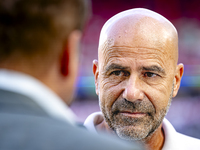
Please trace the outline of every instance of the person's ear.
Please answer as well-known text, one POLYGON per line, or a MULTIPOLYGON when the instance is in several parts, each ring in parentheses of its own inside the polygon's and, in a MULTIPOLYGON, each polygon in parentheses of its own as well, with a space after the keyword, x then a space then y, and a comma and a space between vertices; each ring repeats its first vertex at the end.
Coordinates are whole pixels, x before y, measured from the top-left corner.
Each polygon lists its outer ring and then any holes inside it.
POLYGON ((99 76, 99 72, 98 65, 98 61, 97 60, 93 60, 93 72, 95 80, 95 84, 96 94, 99 95, 99 78, 98 80, 99 76))
POLYGON ((66 49, 64 50, 61 58, 61 73, 63 76, 67 76, 69 71, 69 53, 68 48, 64 48, 66 49))
POLYGON ((174 98, 177 94, 180 86, 182 76, 183 76, 184 69, 184 65, 181 63, 182 64, 178 64, 176 68, 176 72, 174 81, 174 85, 173 96, 174 98))
POLYGON ((78 64, 79 48, 81 36, 81 32, 77 30, 73 31, 72 31, 69 36, 67 42, 64 46, 64 50, 62 51, 61 58, 61 74, 64 76, 68 76, 68 74, 72 73, 73 70, 77 70, 78 64))

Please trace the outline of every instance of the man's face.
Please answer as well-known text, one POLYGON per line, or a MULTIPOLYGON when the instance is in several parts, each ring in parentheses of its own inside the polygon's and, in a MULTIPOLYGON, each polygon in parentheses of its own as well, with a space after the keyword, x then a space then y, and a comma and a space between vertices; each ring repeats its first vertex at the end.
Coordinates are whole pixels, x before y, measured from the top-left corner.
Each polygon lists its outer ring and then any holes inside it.
POLYGON ((151 39, 151 37, 147 38, 140 34, 132 36, 126 27, 123 34, 121 31, 116 31, 114 35, 109 34, 106 44, 99 54, 99 61, 96 67, 96 90, 99 97, 101 110, 107 123, 121 138, 133 140, 140 140, 149 136, 161 125, 162 121, 168 110, 173 94, 175 75, 175 68, 172 50, 170 48, 168 40, 151 39))

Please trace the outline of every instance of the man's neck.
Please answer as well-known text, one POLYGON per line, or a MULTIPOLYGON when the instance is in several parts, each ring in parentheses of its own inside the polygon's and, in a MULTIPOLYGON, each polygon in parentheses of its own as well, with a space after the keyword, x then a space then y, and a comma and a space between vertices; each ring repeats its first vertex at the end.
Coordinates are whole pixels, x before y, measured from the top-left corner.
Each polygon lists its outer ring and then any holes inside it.
POLYGON ((147 150, 161 150, 164 144, 165 139, 164 136, 164 132, 162 128, 162 123, 155 132, 149 137, 148 138, 143 140, 142 143, 147 150))

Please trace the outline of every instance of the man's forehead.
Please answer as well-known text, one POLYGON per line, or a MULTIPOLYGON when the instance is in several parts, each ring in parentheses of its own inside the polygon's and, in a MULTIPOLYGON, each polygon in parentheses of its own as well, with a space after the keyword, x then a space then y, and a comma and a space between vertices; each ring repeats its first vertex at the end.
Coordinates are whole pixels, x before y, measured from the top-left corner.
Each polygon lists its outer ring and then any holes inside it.
POLYGON ((100 68, 108 66, 111 64, 120 64, 127 67, 135 67, 147 66, 151 64, 152 65, 158 65, 162 67, 166 66, 165 65, 165 63, 168 59, 166 54, 162 51, 158 49, 137 48, 119 47, 114 47, 111 49, 107 50, 102 53, 102 57, 99 60, 99 65, 101 66, 100 68))

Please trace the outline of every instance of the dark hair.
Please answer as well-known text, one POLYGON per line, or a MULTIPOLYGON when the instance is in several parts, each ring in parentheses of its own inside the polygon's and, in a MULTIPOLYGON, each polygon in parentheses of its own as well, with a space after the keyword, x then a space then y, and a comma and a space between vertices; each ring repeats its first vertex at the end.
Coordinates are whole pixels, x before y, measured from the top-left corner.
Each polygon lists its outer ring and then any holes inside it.
POLYGON ((89 11, 89 2, 85 0, 1 0, 0 3, 0 63, 8 60, 16 59, 15 62, 18 59, 24 58, 30 61, 34 59, 33 61, 36 61, 35 58, 41 59, 45 63, 46 60, 49 63, 52 58, 59 54, 57 51, 62 50, 62 43, 66 41, 69 34, 75 29, 82 30, 88 15, 89 11))

